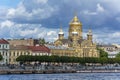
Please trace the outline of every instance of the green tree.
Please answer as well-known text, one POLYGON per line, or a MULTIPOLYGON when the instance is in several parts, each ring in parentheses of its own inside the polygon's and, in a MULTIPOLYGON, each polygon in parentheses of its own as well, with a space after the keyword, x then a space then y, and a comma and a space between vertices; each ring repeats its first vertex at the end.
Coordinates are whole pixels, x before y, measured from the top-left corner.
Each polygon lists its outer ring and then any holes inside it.
POLYGON ((102 49, 98 49, 100 54, 100 57, 106 57, 107 58, 108 57, 108 53, 106 52, 102 49))
POLYGON ((108 58, 104 57, 100 57, 102 58, 99 58, 99 64, 100 62, 103 66, 103 64, 107 64, 108 62, 108 58))
POLYGON ((42 39, 43 38, 39 38, 39 44, 42 45, 46 44, 46 42, 44 38, 42 39))
POLYGON ((117 52, 116 58, 120 58, 120 51, 118 54, 117 52))

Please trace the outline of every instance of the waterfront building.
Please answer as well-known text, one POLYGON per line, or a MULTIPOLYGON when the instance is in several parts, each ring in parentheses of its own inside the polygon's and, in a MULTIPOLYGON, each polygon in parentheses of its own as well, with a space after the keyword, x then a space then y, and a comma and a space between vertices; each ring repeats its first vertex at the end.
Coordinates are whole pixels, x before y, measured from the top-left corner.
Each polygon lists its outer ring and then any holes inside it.
POLYGON ((118 46, 109 44, 104 44, 100 45, 97 45, 97 47, 103 50, 108 53, 108 58, 115 58, 118 53, 120 52, 120 48, 118 46))
POLYGON ((10 45, 15 46, 20 45, 29 46, 33 46, 37 44, 38 44, 38 40, 37 39, 33 39, 31 38, 29 39, 9 39, 8 41, 10 45))
POLYGON ((71 22, 69 24, 69 29, 68 34, 69 34, 67 39, 64 38, 64 33, 62 29, 62 27, 60 30, 58 34, 58 38, 54 43, 55 46, 59 48, 55 48, 51 49, 51 53, 54 54, 61 56, 62 55, 66 56, 67 53, 67 56, 83 57, 99 57, 99 53, 97 49, 96 50, 96 45, 97 44, 93 43, 92 39, 93 37, 92 30, 90 29, 88 30, 87 39, 83 39, 82 32, 82 24, 79 20, 77 16, 75 15, 71 22), (65 47, 67 48, 60 49, 62 48, 59 46, 65 47))
POLYGON ((18 64, 18 61, 17 63, 16 58, 20 56, 21 55, 27 55, 38 56, 47 55, 51 55, 50 50, 49 48, 43 45, 33 46, 26 46, 20 45, 22 46, 18 45, 20 46, 10 46, 10 64, 18 64))
POLYGON ((97 45, 97 47, 104 50, 105 51, 107 51, 112 52, 117 50, 118 49, 117 46, 109 44, 104 44, 102 45, 97 45))
POLYGON ((2 55, 3 59, 4 60, 0 61, 0 64, 8 64, 9 62, 9 42, 4 39, 0 39, 0 54, 2 55))
POLYGON ((46 45, 51 51, 52 56, 53 55, 64 56, 72 56, 70 57, 74 56, 76 55, 73 55, 75 51, 73 48, 67 48, 63 46, 58 46, 50 45, 46 45))
POLYGON ((47 47, 43 45, 37 45, 39 46, 35 45, 37 46, 28 46, 28 47, 30 51, 31 55, 36 56, 41 56, 45 55, 50 56, 51 54, 50 53, 50 49, 47 47))
POLYGON ((18 45, 20 46, 10 46, 10 55, 9 60, 10 62, 8 63, 13 64, 18 64, 18 61, 17 63, 16 58, 20 56, 21 55, 31 55, 29 48, 26 46, 21 45, 23 46, 18 45))

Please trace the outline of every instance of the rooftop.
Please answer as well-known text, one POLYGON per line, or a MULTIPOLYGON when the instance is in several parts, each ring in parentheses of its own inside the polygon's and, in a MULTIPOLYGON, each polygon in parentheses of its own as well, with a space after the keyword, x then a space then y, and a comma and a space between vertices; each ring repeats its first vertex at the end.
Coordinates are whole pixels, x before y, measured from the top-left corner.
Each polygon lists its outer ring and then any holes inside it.
POLYGON ((0 44, 9 44, 9 42, 4 39, 0 39, 0 44))
POLYGON ((10 50, 31 50, 33 52, 46 52, 50 53, 50 49, 47 47, 43 45, 35 46, 26 46, 22 45, 18 45, 16 46, 10 46, 10 50))
POLYGON ((50 49, 47 47, 43 45, 38 45, 40 46, 28 46, 28 48, 34 52, 46 52, 50 53, 50 49))

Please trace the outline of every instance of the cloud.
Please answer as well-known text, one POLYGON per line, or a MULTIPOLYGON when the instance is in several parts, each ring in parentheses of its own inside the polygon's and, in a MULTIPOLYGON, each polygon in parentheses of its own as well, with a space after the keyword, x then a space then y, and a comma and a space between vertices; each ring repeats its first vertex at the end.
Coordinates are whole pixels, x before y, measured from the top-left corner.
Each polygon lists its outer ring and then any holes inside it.
POLYGON ((34 2, 38 4, 42 4, 41 3, 45 4, 49 1, 47 0, 35 0, 34 2))
POLYGON ((88 15, 97 15, 97 13, 95 12, 90 12, 89 10, 85 10, 84 9, 83 14, 88 15))
POLYGON ((1 22, 0 27, 2 28, 11 27, 15 24, 14 23, 8 20, 7 20, 3 22, 1 22))
POLYGON ((120 36, 119 35, 118 30, 120 29, 119 25, 120 21, 119 17, 120 11, 119 6, 120 1, 118 0, 74 0, 59 0, 61 1, 53 0, 23 0, 18 3, 17 7, 12 7, 10 6, 6 8, 0 6, 0 31, 1 29, 0 36, 2 38, 21 38, 25 37, 27 38, 32 37, 37 38, 41 37, 45 37, 46 39, 51 41, 57 39, 58 26, 59 27, 62 23, 65 34, 66 39, 67 38, 69 25, 69 21, 73 18, 75 10, 77 13, 78 11, 78 16, 83 25, 83 31, 84 31, 83 35, 86 36, 84 33, 90 26, 88 25, 91 25, 93 32, 96 39, 101 42, 118 42, 120 41, 116 39, 120 36), (112 35, 110 34, 113 33, 112 35))
POLYGON ((49 36, 52 35, 57 34, 56 31, 50 31, 46 34, 49 36))
POLYGON ((25 37, 26 36, 32 35, 38 32, 38 29, 36 28, 32 29, 34 30, 27 29, 29 30, 20 30, 20 35, 25 37))
POLYGON ((0 27, 0 32, 1 30, 0 35, 1 39, 2 37, 7 38, 44 38, 48 41, 55 41, 53 40, 57 38, 57 29, 46 28, 44 27, 40 24, 20 24, 12 22, 8 20, 1 22, 0 27))
POLYGON ((115 32, 109 35, 109 36, 113 38, 119 38, 120 36, 120 32, 115 32))
POLYGON ((98 3, 97 6, 96 10, 93 12, 89 10, 83 10, 83 14, 88 15, 97 15, 104 12, 106 10, 100 5, 102 4, 98 3))
POLYGON ((104 12, 105 10, 98 2, 97 6, 97 10, 95 11, 100 12, 104 12))
POLYGON ((8 19, 13 20, 15 22, 20 22, 18 23, 24 22, 35 21, 44 19, 48 18, 55 13, 56 10, 57 12, 57 8, 55 7, 50 6, 47 2, 49 1, 47 0, 34 0, 28 1, 30 0, 25 0, 22 2, 20 2, 18 6, 16 7, 18 8, 12 8, 8 9, 8 14, 6 14, 7 18, 8 19), (33 7, 31 7, 32 4, 33 7), (28 3, 29 1, 29 5, 28 3))

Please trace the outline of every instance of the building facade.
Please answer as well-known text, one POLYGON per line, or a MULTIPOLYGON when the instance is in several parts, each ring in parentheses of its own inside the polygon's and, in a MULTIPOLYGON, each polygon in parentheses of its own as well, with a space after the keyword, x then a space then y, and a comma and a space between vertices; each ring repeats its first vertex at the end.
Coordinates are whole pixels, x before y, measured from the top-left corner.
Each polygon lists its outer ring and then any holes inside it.
POLYGON ((46 45, 46 46, 52 51, 50 51, 52 55, 67 56, 72 56, 70 57, 74 56, 76 56, 72 54, 76 51, 72 48, 67 48, 64 46, 59 45, 61 46, 48 45, 46 45))
POLYGON ((119 46, 115 45, 107 44, 103 44, 101 45, 97 45, 97 47, 103 50, 108 53, 108 58, 115 58, 116 56, 120 51, 120 50, 119 46))
POLYGON ((20 46, 10 46, 10 50, 9 61, 10 64, 18 64, 18 61, 17 63, 16 58, 20 56, 21 55, 31 55, 29 48, 26 46, 22 46, 18 45, 20 46))
POLYGON ((23 45, 26 46, 33 46, 37 44, 38 42, 38 40, 36 39, 14 39, 12 40, 8 40, 9 44, 13 46, 23 45))
POLYGON ((50 53, 50 49, 45 46, 22 46, 24 45, 20 46, 21 45, 17 46, 10 46, 10 53, 9 57, 10 55, 9 60, 10 62, 8 63, 13 64, 18 64, 18 61, 17 63, 16 58, 20 56, 21 55, 28 55, 37 56, 48 55, 52 55, 50 53))
POLYGON ((0 39, 0 54, 1 54, 3 58, 1 62, 0 60, 0 64, 9 64, 9 43, 4 39, 0 39))
POLYGON ((54 43, 55 46, 63 46, 67 48, 67 49, 63 51, 64 50, 56 49, 52 49, 51 52, 53 54, 61 55, 62 54, 64 55, 68 52, 72 52, 71 54, 72 56, 81 57, 99 57, 99 53, 97 49, 96 50, 96 45, 97 44, 93 43, 92 38, 93 34, 92 36, 92 30, 90 29, 88 30, 87 39, 83 39, 82 32, 82 24, 79 20, 77 16, 74 16, 74 17, 70 23, 69 24, 68 39, 65 39, 64 37, 64 33, 61 28, 60 31, 58 34, 58 38, 54 43), (73 49, 72 51, 70 50, 72 47, 73 49))
POLYGON ((36 56, 44 56, 45 55, 50 56, 51 54, 50 53, 50 49, 47 47, 43 45, 38 45, 40 46, 28 46, 28 47, 30 51, 31 55, 36 56))

